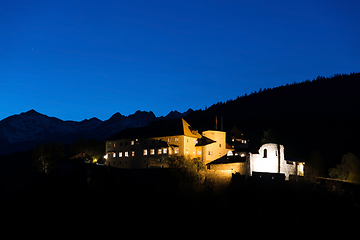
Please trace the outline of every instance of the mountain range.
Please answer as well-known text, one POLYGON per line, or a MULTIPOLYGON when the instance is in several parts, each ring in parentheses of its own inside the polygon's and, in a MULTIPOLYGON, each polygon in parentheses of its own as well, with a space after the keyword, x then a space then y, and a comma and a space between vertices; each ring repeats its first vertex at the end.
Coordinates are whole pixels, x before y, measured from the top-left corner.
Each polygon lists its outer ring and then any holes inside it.
POLYGON ((134 114, 127 116, 122 115, 118 112, 111 116, 108 120, 102 121, 96 118, 86 119, 82 121, 64 121, 60 119, 42 114, 32 109, 26 112, 19 114, 10 116, 0 121, 0 154, 7 154, 13 152, 28 150, 40 143, 56 142, 60 141, 66 144, 70 144, 74 139, 83 138, 89 139, 94 138, 101 141, 125 128, 136 127, 141 127, 146 125, 152 121, 159 119, 170 119, 184 117, 194 110, 190 109, 183 113, 176 111, 172 111, 164 117, 156 117, 152 111, 148 112, 144 111, 136 111, 134 114))

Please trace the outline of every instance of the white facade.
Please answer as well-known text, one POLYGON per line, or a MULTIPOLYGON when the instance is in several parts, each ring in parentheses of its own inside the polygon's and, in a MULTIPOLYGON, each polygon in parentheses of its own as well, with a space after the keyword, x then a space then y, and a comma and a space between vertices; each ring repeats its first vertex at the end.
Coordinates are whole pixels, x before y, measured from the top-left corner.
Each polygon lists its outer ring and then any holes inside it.
POLYGON ((263 144, 258 151, 258 154, 254 154, 250 153, 249 158, 249 170, 250 177, 253 172, 279 173, 285 174, 285 180, 289 180, 289 175, 294 175, 303 176, 304 172, 303 173, 303 168, 304 162, 290 161, 285 159, 284 154, 284 146, 279 144, 271 143, 263 144))

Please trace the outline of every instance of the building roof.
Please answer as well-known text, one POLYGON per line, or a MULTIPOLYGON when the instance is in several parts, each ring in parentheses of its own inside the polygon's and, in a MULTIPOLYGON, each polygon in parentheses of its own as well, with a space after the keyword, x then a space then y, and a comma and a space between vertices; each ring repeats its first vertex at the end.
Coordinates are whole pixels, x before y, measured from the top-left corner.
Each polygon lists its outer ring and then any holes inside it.
POLYGON ((244 163, 246 161, 246 157, 234 156, 229 156, 225 155, 211 162, 206 164, 206 165, 219 164, 223 164, 236 163, 240 162, 244 163))
POLYGON ((107 141, 114 140, 122 139, 143 138, 152 138, 168 136, 172 136, 183 135, 196 138, 201 138, 201 135, 197 131, 193 130, 189 124, 184 120, 184 119, 180 118, 178 119, 160 120, 151 122, 146 127, 128 128, 123 130, 107 139, 107 141))
POLYGON ((213 140, 204 136, 203 136, 199 139, 198 140, 198 141, 196 145, 197 146, 204 146, 215 142, 217 142, 213 140))
POLYGON ((236 124, 231 130, 229 134, 228 133, 229 137, 231 137, 233 139, 245 139, 245 137, 243 133, 239 131, 237 127, 236 128, 236 124))

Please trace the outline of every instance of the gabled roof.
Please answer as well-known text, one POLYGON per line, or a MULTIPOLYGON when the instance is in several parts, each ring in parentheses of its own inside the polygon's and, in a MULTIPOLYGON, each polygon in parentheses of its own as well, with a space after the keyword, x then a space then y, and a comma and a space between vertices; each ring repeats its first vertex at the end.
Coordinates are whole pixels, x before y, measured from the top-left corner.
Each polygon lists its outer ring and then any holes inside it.
POLYGON ((225 164, 241 162, 243 163, 246 162, 246 157, 234 156, 229 156, 225 155, 211 162, 206 164, 206 165, 219 164, 225 164))
POLYGON ((198 141, 196 145, 194 146, 203 146, 213 143, 217 142, 213 140, 204 136, 203 136, 199 139, 198 140, 198 141))
POLYGON ((233 139, 245 139, 245 137, 243 133, 239 131, 237 127, 236 128, 236 124, 231 130, 229 134, 229 136, 233 139))
POLYGON ((160 120, 151 122, 146 127, 128 128, 123 130, 107 139, 108 140, 128 139, 135 138, 154 138, 159 137, 172 136, 183 135, 191 137, 200 138, 201 136, 197 131, 193 130, 189 124, 184 120, 184 119, 180 118, 178 119, 160 120))

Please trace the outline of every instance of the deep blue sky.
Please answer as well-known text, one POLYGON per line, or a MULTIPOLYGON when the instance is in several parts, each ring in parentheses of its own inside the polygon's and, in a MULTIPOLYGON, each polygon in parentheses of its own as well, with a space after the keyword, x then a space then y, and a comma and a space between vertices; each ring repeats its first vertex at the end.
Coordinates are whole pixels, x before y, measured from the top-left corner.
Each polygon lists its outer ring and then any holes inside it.
POLYGON ((320 1, 313 0, 307 1, 225 1, 134 1, 74 1, 17 1, 0 1, 0 119, 31 109, 66 120, 80 120, 93 117, 105 120, 117 111, 126 116, 138 110, 152 111, 158 116, 165 115, 172 110, 185 111, 189 108, 198 109, 257 90, 315 78, 319 75, 327 77, 337 73, 360 72, 360 0, 320 1))

